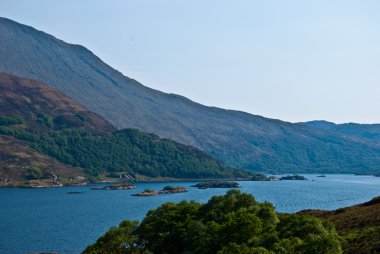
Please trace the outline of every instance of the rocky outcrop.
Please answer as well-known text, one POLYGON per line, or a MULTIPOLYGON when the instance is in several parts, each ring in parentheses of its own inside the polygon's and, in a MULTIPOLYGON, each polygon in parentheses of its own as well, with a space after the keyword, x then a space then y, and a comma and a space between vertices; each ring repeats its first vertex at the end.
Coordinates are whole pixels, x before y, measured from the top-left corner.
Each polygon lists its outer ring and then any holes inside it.
POLYGON ((199 183, 195 185, 194 185, 190 187, 196 187, 200 189, 215 188, 239 188, 240 186, 240 184, 236 182, 222 181, 218 181, 214 182, 207 182, 199 183))
POLYGON ((309 180, 305 177, 300 175, 290 175, 286 176, 279 178, 280 181, 289 180, 309 180))
POLYGON ((102 187, 96 187, 90 189, 92 190, 127 190, 136 189, 136 186, 132 184, 128 183, 120 183, 122 184, 110 185, 102 187))
POLYGON ((185 187, 179 186, 167 186, 162 189, 163 190, 158 191, 152 190, 147 189, 142 192, 134 194, 131 195, 134 196, 138 196, 142 197, 147 196, 155 196, 167 194, 173 194, 178 193, 187 192, 187 190, 185 187))

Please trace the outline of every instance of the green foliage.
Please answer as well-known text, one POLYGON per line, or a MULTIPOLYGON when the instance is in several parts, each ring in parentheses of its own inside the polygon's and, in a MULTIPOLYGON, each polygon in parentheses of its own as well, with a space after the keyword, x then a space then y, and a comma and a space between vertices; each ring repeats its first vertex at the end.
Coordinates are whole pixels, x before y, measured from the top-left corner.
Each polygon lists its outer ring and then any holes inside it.
MULTIPOLYGON (((171 253, 175 254, 186 253, 209 254, 288 254, 341 254, 340 240, 331 224, 310 216, 294 215, 280 215, 276 213, 274 207, 268 203, 258 203, 252 195, 242 193, 236 190, 230 190, 225 195, 212 197, 206 204, 184 201, 176 204, 172 203, 166 203, 154 210, 149 211, 140 224, 126 233, 124 227, 114 228, 108 232, 93 245, 89 246, 83 253, 139 253, 171 253), (115 252, 111 250, 103 252, 110 243, 114 246, 125 246, 120 252, 115 252), (129 241, 125 241, 122 237, 113 238, 112 234, 117 236, 125 234, 129 241)), ((127 221, 123 223, 132 223, 127 221)))
POLYGON ((235 182, 225 181, 213 181, 209 182, 204 182, 193 185, 192 187, 195 187, 203 189, 210 188, 236 188, 240 187, 239 183, 235 182))
POLYGON ((0 126, 6 126, 18 124, 22 124, 23 122, 23 121, 20 117, 10 116, 0 116, 0 126))
POLYGON ((343 237, 344 240, 343 245, 344 253, 351 254, 380 253, 380 226, 375 226, 373 227, 367 227, 360 230, 350 231, 352 232, 346 233, 343 237))
POLYGON ((43 173, 38 169, 33 167, 28 170, 27 170, 25 178, 28 180, 35 180, 43 178, 43 173))
POLYGON ((75 114, 82 122, 85 122, 87 119, 86 115, 85 115, 82 113, 79 112, 75 114))
POLYGON ((121 254, 132 254, 145 253, 139 250, 138 239, 135 232, 138 226, 138 221, 123 221, 118 228, 114 227, 110 228, 106 233, 106 234, 97 240, 95 245, 91 246, 86 249, 86 253, 91 254, 104 254, 108 253, 121 254))
POLYGON ((173 191, 183 189, 183 187, 177 186, 166 186, 161 190, 168 191, 173 191))
POLYGON ((37 121, 44 126, 49 127, 49 128, 53 127, 53 121, 52 117, 46 114, 38 114, 37 117, 37 121))
POLYGON ((75 129, 53 130, 45 132, 35 132, 24 129, 7 126, 0 126, 0 134, 9 135, 29 142, 33 148, 54 158, 63 163, 82 168, 90 175, 97 176, 115 172, 132 172, 151 177, 200 178, 220 178, 247 177, 253 174, 243 170, 239 170, 227 168, 198 149, 183 145, 132 129, 128 129, 111 133, 96 135, 81 129, 75 129))
POLYGON ((321 220, 311 216, 303 216, 295 214, 289 215, 280 215, 280 222, 277 226, 280 238, 285 239, 289 239, 292 241, 280 243, 277 247, 280 248, 276 251, 282 250, 284 246, 290 246, 294 249, 295 253, 316 254, 322 253, 329 254, 339 253, 340 249, 340 241, 335 232, 335 228, 329 222, 321 220), (309 236, 302 241, 298 240, 307 235, 309 236), (330 237, 334 235, 337 237, 330 237))
POLYGON ((74 128, 79 128, 84 126, 87 120, 86 114, 85 116, 84 114, 77 112, 79 113, 71 114, 63 114, 56 116, 53 120, 54 127, 55 129, 74 128))

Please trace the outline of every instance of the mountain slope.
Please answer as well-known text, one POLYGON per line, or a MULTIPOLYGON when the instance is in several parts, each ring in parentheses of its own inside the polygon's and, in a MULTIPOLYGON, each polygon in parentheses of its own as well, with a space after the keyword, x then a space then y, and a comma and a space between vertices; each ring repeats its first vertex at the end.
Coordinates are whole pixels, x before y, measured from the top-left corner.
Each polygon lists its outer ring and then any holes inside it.
MULTIPOLYGON (((140 175, 148 177, 191 178, 221 178, 246 177, 254 175, 245 171, 228 168, 198 149, 171 141, 162 139, 152 134, 146 134, 134 129, 128 129, 116 131, 108 122, 79 105, 65 95, 40 82, 28 79, 19 78, 5 73, 0 73, 0 135, 4 135, 13 142, 4 142, 0 148, 0 154, 4 153, 1 163, 5 163, 10 153, 21 155, 14 160, 18 160, 25 154, 33 167, 42 174, 34 172, 42 177, 47 169, 39 162, 41 156, 53 158, 62 163, 50 163, 53 169, 63 163, 72 167, 81 168, 87 175, 100 177, 109 176, 117 176, 121 174, 140 175), (13 143, 17 145, 12 147, 20 152, 14 151, 9 148, 13 143), (28 145, 34 150, 27 153, 28 145)), ((7 171, 6 167, 0 167, 0 175, 21 175, 20 167, 12 167, 12 172, 7 171)))
POLYGON ((196 146, 231 166, 248 168, 262 171, 285 172, 334 172, 367 173, 380 172, 380 151, 367 141, 300 124, 293 124, 240 112, 204 106, 177 95, 163 93, 146 87, 134 80, 124 76, 103 62, 88 50, 81 46, 68 44, 47 34, 4 18, 0 18, 0 71, 42 81, 63 92, 90 110, 106 119, 118 128, 134 128, 185 144, 196 146))
POLYGON ((60 163, 46 155, 31 149, 27 143, 16 139, 12 137, 0 136, 0 187, 21 186, 28 186, 32 187, 43 186, 50 186, 58 184, 62 182, 69 183, 80 182, 83 176, 83 172, 78 168, 76 168, 60 163), (58 175, 60 179, 57 179, 58 175))
POLYGON ((1 120, 6 122, 6 119, 23 119, 22 124, 26 124, 30 130, 38 130, 40 131, 53 129, 72 128, 83 128, 86 130, 97 133, 110 132, 116 130, 112 125, 94 113, 89 111, 62 93, 56 91, 38 81, 27 79, 23 79, 4 73, 0 73, 0 104, 1 120))
POLYGON ((303 123, 302 124, 316 128, 331 131, 343 135, 347 135, 353 137, 370 141, 380 144, 380 124, 362 124, 352 123, 336 124, 331 122, 323 121, 312 121, 303 123))

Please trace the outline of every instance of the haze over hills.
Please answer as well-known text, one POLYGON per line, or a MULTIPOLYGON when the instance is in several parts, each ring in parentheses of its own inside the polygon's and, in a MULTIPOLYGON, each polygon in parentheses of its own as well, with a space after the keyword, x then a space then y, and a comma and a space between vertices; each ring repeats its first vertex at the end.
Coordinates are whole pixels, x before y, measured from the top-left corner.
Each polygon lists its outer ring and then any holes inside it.
POLYGON ((350 136, 368 140, 376 143, 380 143, 380 124, 364 124, 352 123, 336 124, 331 122, 325 121, 312 121, 308 122, 304 122, 303 124, 319 129, 331 131, 336 133, 350 136))
POLYGON ((204 106, 179 95, 168 94, 149 88, 111 68, 83 46, 69 44, 35 29, 1 17, 0 22, 0 71, 41 81, 64 93, 88 109, 100 115, 118 128, 136 128, 142 131, 156 134, 164 138, 168 138, 184 144, 196 146, 230 166, 270 172, 317 172, 376 173, 380 172, 380 149, 365 137, 346 135, 327 129, 301 124, 294 124, 237 111, 204 106))
POLYGON ((33 180, 39 181, 35 185, 45 184, 62 183, 58 177, 65 177, 66 183, 78 176, 84 176, 95 177, 100 180, 106 177, 118 177, 127 174, 138 180, 154 177, 179 178, 224 178, 247 177, 254 176, 250 172, 226 167, 202 151, 193 147, 187 146, 168 140, 164 140, 152 134, 146 134, 134 129, 117 130, 105 120, 81 106, 65 95, 38 81, 18 77, 0 72, 0 186, 33 186, 33 180))

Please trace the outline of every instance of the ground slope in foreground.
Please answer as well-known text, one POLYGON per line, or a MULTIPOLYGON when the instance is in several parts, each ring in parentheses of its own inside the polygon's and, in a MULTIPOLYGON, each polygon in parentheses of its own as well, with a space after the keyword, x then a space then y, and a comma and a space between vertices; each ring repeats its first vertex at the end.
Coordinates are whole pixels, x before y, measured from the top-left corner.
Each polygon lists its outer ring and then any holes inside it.
POLYGON ((319 218, 326 219, 334 223, 338 232, 344 239, 343 245, 344 253, 355 254, 380 253, 380 197, 377 197, 368 202, 361 204, 349 207, 338 209, 334 211, 310 210, 301 211, 300 214, 307 214, 315 216, 319 218))

